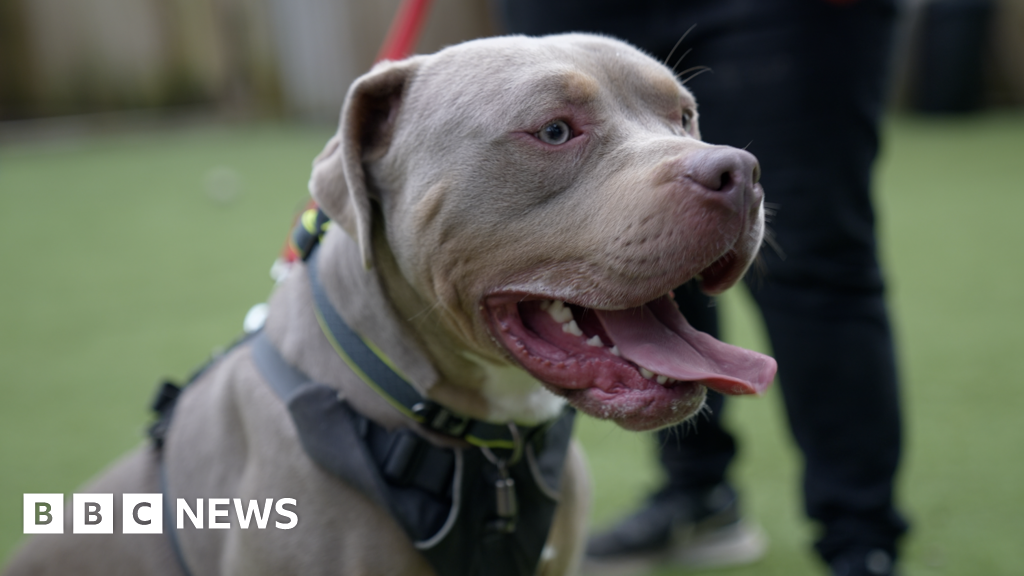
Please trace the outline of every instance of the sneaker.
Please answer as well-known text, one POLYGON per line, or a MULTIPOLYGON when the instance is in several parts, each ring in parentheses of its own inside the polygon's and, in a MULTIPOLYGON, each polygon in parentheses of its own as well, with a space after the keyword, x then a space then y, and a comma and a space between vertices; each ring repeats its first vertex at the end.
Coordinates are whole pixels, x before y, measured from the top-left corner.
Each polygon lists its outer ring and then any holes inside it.
POLYGON ((758 525, 741 518, 735 492, 725 483, 699 493, 683 493, 664 490, 654 495, 645 506, 607 530, 591 537, 588 543, 584 565, 584 573, 603 576, 643 573, 662 563, 691 568, 735 566, 752 563, 763 557, 767 547, 767 539, 758 525))
POLYGON ((832 576, 895 576, 893 556, 885 550, 879 549, 866 550, 861 549, 851 551, 840 555, 831 561, 830 566, 832 576))

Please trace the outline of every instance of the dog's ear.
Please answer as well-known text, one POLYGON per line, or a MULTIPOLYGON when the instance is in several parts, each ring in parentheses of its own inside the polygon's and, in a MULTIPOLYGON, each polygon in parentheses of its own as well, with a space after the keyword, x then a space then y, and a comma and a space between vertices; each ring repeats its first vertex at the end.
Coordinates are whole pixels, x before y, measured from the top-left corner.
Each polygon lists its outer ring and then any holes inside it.
POLYGON ((372 264, 371 232, 372 210, 370 203, 373 192, 367 184, 363 163, 380 157, 387 151, 407 87, 420 62, 420 58, 414 57, 402 61, 381 63, 355 81, 350 88, 342 109, 338 132, 315 159, 309 186, 311 194, 318 205, 354 239, 358 242, 365 267, 369 269, 372 264))

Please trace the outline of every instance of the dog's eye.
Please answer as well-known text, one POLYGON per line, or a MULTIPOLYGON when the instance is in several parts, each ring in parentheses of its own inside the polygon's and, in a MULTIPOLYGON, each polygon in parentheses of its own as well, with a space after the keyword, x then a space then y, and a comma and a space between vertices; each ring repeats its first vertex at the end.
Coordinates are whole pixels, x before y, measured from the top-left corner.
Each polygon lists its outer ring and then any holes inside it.
POLYGON ((553 145, 559 145, 564 143, 572 137, 572 130, 565 121, 560 120, 556 120, 543 127, 537 134, 538 138, 545 143, 553 145))
POLYGON ((689 110, 684 110, 682 117, 682 126, 685 132, 689 133, 692 129, 693 125, 693 112, 689 110))

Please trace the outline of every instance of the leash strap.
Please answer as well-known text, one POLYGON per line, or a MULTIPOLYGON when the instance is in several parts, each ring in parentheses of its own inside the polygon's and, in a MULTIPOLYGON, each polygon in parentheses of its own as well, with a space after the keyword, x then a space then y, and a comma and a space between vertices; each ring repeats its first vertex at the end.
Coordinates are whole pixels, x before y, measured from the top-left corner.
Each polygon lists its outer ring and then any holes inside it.
MULTIPOLYGON (((396 12, 375 60, 375 64, 384 60, 401 60, 409 56, 413 50, 420 32, 427 18, 432 0, 403 0, 396 12)), ((278 261, 283 264, 290 265, 298 260, 305 260, 309 251, 304 251, 303 244, 295 241, 294 235, 286 241, 278 261)), ((311 200, 307 203, 308 212, 317 212, 315 201, 311 200)))
POLYGON ((400 60, 406 57, 411 53, 430 7, 431 0, 404 0, 398 10, 375 62, 386 60, 400 60))

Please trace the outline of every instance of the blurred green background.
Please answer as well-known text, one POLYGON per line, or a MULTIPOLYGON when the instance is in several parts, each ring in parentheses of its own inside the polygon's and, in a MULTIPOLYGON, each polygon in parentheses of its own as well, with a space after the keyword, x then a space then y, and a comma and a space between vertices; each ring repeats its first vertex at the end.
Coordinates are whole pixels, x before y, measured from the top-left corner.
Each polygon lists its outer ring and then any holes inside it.
MULTIPOLYGON (((246 309, 265 298, 271 287, 268 271, 296 212, 304 203, 310 162, 330 135, 329 129, 279 123, 243 123, 10 142, 0 148, 0 563, 20 541, 23 492, 71 492, 118 455, 143 442, 149 399, 160 376, 183 378, 213 350, 238 335, 246 309)), ((880 232, 904 380, 907 443, 898 496, 914 527, 904 546, 904 575, 1018 575, 1024 573, 1024 361, 1024 265, 1024 184, 1024 112, 990 112, 957 117, 896 116, 887 121, 876 190, 880 232)), ((767 558, 752 567, 715 571, 727 575, 791 576, 822 571, 809 549, 816 529, 803 518, 799 494, 800 462, 786 427, 778 391, 733 402, 727 416, 742 442, 735 475, 749 513, 764 526, 772 542, 767 558)), ((586 418, 578 425, 595 478, 594 525, 605 525, 640 502, 659 480, 652 439, 586 418)), ((766 350, 757 313, 742 290, 733 290, 720 299, 729 341, 766 350)))

